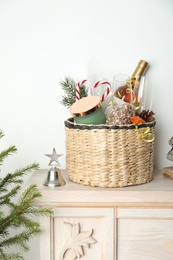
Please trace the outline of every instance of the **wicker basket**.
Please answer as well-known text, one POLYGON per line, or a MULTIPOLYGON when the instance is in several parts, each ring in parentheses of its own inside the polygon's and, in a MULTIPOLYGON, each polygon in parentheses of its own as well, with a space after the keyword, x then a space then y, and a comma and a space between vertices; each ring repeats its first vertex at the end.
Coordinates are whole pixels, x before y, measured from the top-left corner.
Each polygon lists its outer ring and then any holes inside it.
POLYGON ((155 126, 155 122, 139 125, 137 130, 135 125, 114 126, 104 125, 82 125, 74 123, 72 118, 65 121, 66 145, 66 166, 69 179, 77 183, 88 186, 109 187, 122 187, 132 185, 142 184, 152 181, 153 175, 154 140, 150 142, 145 141, 140 137, 145 135, 146 127, 149 129, 151 134, 154 135, 155 126))

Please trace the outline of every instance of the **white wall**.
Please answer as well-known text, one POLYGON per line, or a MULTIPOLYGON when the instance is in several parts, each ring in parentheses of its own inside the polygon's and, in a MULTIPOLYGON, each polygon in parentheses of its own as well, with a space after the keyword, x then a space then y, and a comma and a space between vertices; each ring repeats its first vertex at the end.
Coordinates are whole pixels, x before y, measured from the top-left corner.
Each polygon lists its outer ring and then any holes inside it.
MULTIPOLYGON (((77 81, 84 79, 98 80, 103 79, 111 80, 113 76, 118 73, 131 74, 140 59, 146 59, 150 65, 148 73, 152 75, 154 92, 153 110, 156 114, 157 125, 156 130, 155 161, 155 167, 159 169, 173 164, 166 159, 166 154, 171 148, 168 144, 169 139, 173 136, 173 104, 173 75, 172 71, 173 51, 173 0, 167 0, 48 0, 0 0, 0 127, 6 135, 1 142, 1 149, 13 144, 17 146, 18 153, 6 161, 2 170, 2 174, 7 170, 12 170, 35 161, 39 163, 41 168, 47 168, 49 160, 43 154, 52 152, 54 146, 58 153, 64 154, 60 159, 61 167, 65 168, 65 145, 64 120, 70 116, 69 112, 59 103, 63 92, 58 82, 68 75, 77 81)), ((39 259, 32 248, 28 259, 39 259)))

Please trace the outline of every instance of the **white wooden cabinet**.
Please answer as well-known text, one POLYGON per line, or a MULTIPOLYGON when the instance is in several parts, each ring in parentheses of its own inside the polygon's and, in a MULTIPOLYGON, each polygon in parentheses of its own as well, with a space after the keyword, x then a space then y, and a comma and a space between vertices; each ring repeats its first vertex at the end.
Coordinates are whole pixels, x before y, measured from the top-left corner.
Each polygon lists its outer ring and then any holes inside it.
POLYGON ((121 188, 97 188, 79 185, 69 180, 64 170, 62 173, 66 182, 65 186, 54 188, 50 188, 43 186, 43 182, 47 175, 47 170, 41 170, 34 173, 27 184, 36 183, 42 194, 42 198, 38 201, 38 205, 49 206, 54 209, 54 216, 50 218, 41 218, 40 220, 43 231, 41 237, 40 256, 40 260, 71 260, 75 259, 88 260, 166 260, 173 260, 173 180, 163 178, 161 172, 155 170, 153 181, 147 184, 121 188))

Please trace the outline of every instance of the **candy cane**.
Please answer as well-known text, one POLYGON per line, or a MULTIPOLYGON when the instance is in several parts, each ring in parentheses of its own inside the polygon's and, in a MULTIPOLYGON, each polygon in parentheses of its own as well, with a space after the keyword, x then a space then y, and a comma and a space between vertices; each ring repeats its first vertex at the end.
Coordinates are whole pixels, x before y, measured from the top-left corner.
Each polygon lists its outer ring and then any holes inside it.
POLYGON ((99 81, 95 83, 93 87, 94 88, 98 87, 100 85, 107 85, 107 88, 105 92, 101 97, 101 99, 102 103, 109 94, 111 89, 111 84, 109 82, 105 81, 99 81))
POLYGON ((91 84, 88 80, 84 80, 80 82, 79 81, 76 87, 76 101, 80 99, 80 89, 81 85, 85 84, 84 83, 88 85, 89 85, 89 86, 91 90, 92 85, 91 84))

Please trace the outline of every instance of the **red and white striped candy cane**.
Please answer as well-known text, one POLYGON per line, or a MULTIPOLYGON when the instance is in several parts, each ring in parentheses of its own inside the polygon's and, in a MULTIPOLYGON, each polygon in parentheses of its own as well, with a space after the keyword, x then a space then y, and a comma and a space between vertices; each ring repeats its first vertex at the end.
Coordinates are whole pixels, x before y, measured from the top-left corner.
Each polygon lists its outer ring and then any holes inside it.
POLYGON ((91 84, 88 80, 87 80, 86 79, 82 81, 77 83, 76 90, 76 101, 80 99, 80 89, 81 85, 86 84, 87 86, 88 84, 91 90, 92 85, 91 84))
POLYGON ((94 88, 96 88, 100 85, 107 85, 107 88, 104 94, 102 94, 101 99, 102 103, 109 94, 111 89, 111 84, 107 81, 99 81, 95 83, 93 87, 94 88))

